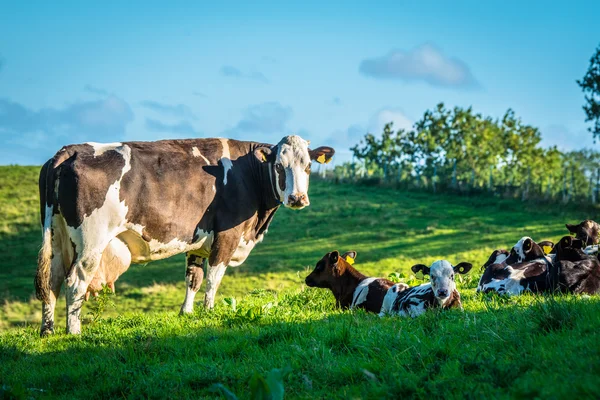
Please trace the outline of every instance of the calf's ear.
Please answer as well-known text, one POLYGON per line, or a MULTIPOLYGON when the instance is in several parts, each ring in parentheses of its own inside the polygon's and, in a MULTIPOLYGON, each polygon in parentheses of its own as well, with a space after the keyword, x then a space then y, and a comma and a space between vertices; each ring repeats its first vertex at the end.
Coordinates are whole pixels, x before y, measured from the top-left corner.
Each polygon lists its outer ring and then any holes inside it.
POLYGON ((338 250, 331 252, 329 256, 329 260, 331 264, 337 264, 337 263, 339 259, 339 255, 340 257, 338 250))
POLYGON ((321 146, 313 150, 309 149, 308 151, 311 159, 321 164, 325 164, 330 162, 335 152, 333 148, 325 146, 321 146))
POLYGON ((272 148, 268 146, 259 146, 254 150, 254 154, 257 159, 261 162, 265 162, 273 160, 274 158, 275 153, 274 153, 272 148))
POLYGON ((566 228, 572 233, 575 234, 577 233, 577 229, 578 225, 569 224, 565 224, 566 228))
POLYGON ((455 273, 464 274, 468 273, 472 268, 473 267, 471 263, 466 262, 462 262, 457 265, 453 267, 455 273))
POLYGON ((355 261, 357 254, 357 252, 355 251, 348 251, 341 256, 348 264, 353 265, 355 261))
POLYGON ((430 271, 430 268, 425 265, 421 264, 416 264, 411 267, 411 269, 415 274, 419 272, 420 270, 423 274, 424 275, 429 275, 430 271))

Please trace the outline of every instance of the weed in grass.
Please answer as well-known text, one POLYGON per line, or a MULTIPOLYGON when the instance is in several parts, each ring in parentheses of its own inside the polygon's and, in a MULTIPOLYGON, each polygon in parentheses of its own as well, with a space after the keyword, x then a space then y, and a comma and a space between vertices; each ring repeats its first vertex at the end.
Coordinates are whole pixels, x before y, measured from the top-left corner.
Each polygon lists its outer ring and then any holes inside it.
POLYGON ((99 321, 102 317, 107 308, 117 308, 113 299, 114 294, 110 288, 106 285, 102 285, 102 290, 98 294, 98 295, 93 297, 93 305, 91 305, 91 311, 87 314, 91 316, 92 323, 99 321))

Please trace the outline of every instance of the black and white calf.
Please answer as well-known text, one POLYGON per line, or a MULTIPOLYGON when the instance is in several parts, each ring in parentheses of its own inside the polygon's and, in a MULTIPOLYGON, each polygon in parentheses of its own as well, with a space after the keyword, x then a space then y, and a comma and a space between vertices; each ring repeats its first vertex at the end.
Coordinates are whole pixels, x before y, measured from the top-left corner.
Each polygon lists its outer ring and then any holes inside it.
POLYGON ((420 264, 415 265, 411 268, 414 273, 421 271, 425 275, 429 275, 431 279, 430 283, 423 284, 403 290, 399 286, 395 285, 389 289, 384 299, 380 315, 392 315, 416 317, 420 315, 430 308, 439 308, 443 309, 458 308, 462 308, 459 291, 458 293, 454 279, 455 273, 466 274, 471 270, 473 264, 462 262, 456 266, 445 260, 437 260, 430 267, 420 264))
POLYGON ((518 295, 525 291, 538 292, 545 292, 554 286, 552 271, 552 257, 546 256, 542 248, 529 237, 523 237, 513 247, 507 257, 505 251, 501 258, 494 257, 494 252, 490 258, 500 261, 489 264, 485 263, 486 268, 478 284, 477 292, 495 292, 499 294, 518 295))
POLYGON ((580 294, 596 294, 600 293, 600 262, 597 257, 586 254, 583 248, 584 242, 566 235, 559 243, 556 247, 555 267, 558 275, 558 290, 565 293, 580 294))

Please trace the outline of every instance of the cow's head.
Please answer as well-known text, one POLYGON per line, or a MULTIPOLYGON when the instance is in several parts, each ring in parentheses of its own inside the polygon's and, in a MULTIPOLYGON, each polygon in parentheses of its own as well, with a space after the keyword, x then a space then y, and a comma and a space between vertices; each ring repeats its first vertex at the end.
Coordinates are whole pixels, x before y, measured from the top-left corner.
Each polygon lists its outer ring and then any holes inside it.
POLYGON ((334 252, 327 253, 316 265, 314 269, 305 279, 306 285, 310 287, 327 288, 332 288, 335 280, 342 275, 346 268, 352 263, 356 257, 356 251, 351 251, 347 252, 340 256, 339 251, 332 251, 334 252))
POLYGON ((431 279, 431 284, 434 295, 442 305, 452 294, 456 288, 454 277, 455 273, 466 274, 471 270, 472 264, 466 262, 462 262, 455 266, 445 260, 437 260, 430 267, 420 264, 415 265, 411 268, 414 273, 421 271, 424 275, 429 275, 431 279))
POLYGON ((504 261, 508 265, 512 265, 517 263, 521 263, 526 261, 530 261, 542 258, 545 256, 544 252, 540 246, 529 237, 523 237, 517 242, 511 250, 509 257, 504 261))
POLYGON ((578 239, 582 240, 586 246, 598 244, 600 237, 600 225, 592 220, 584 220, 579 224, 575 225, 571 224, 566 224, 566 228, 578 239))
POLYGON ((503 249, 496 249, 498 250, 494 250, 488 259, 484 264, 481 269, 484 270, 491 265, 496 264, 501 264, 505 262, 509 256, 510 253, 507 250, 503 249))
POLYGON ((323 146, 313 150, 309 149, 309 142, 296 135, 285 136, 276 146, 258 146, 254 152, 259 161, 271 163, 272 183, 279 199, 284 206, 294 209, 302 209, 310 204, 308 194, 311 160, 322 164, 330 161, 335 152, 333 148, 323 146))

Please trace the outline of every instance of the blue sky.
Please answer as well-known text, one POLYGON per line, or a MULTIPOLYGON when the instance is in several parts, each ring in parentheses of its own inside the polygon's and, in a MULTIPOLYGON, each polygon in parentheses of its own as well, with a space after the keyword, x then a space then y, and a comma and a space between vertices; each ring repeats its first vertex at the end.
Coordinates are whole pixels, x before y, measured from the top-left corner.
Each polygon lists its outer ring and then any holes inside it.
POLYGON ((583 95, 574 80, 581 78, 600 39, 600 1, 541 2, 503 1, 318 2, 171 2, 103 2, 0 2, 0 164, 41 164, 65 144, 89 141, 115 141, 218 136, 275 143, 285 134, 298 133, 316 145, 328 144, 337 148, 340 161, 349 156, 348 149, 368 131, 377 132, 386 121, 394 120, 397 127, 407 127, 440 101, 450 106, 473 106, 477 112, 499 117, 510 107, 527 123, 541 128, 545 145, 559 145, 562 150, 595 146, 584 122, 583 95))

